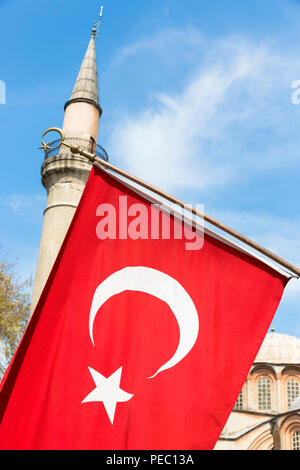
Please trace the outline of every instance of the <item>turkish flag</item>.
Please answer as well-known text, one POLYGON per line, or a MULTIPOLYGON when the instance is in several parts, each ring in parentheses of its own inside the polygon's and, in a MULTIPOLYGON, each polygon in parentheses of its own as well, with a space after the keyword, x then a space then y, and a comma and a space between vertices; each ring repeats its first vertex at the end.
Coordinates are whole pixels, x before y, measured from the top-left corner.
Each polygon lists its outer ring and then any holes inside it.
POLYGON ((57 449, 172 450, 213 449, 231 411, 274 315, 289 277, 285 273, 221 237, 205 230, 203 247, 201 243, 201 230, 192 224, 185 228, 185 236, 179 236, 184 221, 152 205, 151 200, 117 178, 94 166, 77 210, 41 297, 11 364, 2 382, 0 397, 0 449, 57 449))

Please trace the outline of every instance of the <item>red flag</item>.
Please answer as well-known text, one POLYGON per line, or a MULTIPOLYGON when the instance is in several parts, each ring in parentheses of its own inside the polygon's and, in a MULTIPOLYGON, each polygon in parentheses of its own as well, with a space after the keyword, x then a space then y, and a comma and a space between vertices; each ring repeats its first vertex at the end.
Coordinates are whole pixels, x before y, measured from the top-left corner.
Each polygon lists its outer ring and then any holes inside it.
POLYGON ((0 398, 0 449, 157 449, 213 449, 228 417, 274 315, 289 277, 260 259, 207 231, 202 249, 187 249, 196 236, 191 227, 184 238, 178 236, 181 221, 171 216, 170 238, 165 235, 169 214, 159 212, 148 199, 106 172, 94 167, 64 242, 39 302, 9 369, 2 382, 0 398), (160 220, 161 226, 154 226, 160 220))

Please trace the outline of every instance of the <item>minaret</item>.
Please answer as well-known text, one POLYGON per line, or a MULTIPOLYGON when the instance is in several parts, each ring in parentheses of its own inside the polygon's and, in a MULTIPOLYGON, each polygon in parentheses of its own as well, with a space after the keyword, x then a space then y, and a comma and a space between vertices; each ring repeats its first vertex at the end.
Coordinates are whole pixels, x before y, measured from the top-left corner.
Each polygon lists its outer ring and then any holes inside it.
MULTIPOLYGON (((60 150, 46 150, 45 159, 41 168, 42 183, 47 191, 47 203, 45 208, 40 247, 32 298, 31 312, 33 312, 60 248, 82 194, 83 190, 91 169, 91 164, 84 158, 77 155, 73 155, 67 147, 61 145, 60 150)), ((96 26, 94 26, 89 44, 78 75, 70 100, 66 103, 64 108, 65 112, 63 126, 63 130, 65 134, 65 141, 70 144, 78 145, 89 152, 98 153, 103 158, 107 159, 106 153, 100 146, 96 145, 100 118, 102 110, 99 104, 95 40, 96 26)))

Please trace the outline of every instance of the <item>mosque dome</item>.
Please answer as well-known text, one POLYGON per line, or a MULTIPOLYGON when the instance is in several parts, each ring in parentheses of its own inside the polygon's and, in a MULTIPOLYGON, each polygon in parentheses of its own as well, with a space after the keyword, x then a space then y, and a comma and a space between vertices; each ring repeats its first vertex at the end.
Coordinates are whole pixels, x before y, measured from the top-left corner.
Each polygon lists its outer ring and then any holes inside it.
POLYGON ((286 364, 300 364, 300 339, 289 335, 272 332, 267 334, 257 355, 254 363, 286 364))

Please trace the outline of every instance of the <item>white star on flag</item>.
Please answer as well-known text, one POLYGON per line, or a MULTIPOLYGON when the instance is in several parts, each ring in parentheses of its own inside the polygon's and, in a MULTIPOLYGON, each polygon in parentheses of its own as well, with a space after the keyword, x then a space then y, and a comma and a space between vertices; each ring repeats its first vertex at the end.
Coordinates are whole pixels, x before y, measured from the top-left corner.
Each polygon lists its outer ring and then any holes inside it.
POLYGON ((90 367, 89 366, 89 370, 96 385, 96 388, 80 403, 93 402, 103 402, 104 407, 111 422, 113 424, 116 407, 117 402, 124 402, 130 400, 134 394, 127 393, 119 387, 120 383, 121 375, 122 371, 122 367, 115 371, 112 375, 107 378, 100 373, 90 367))

